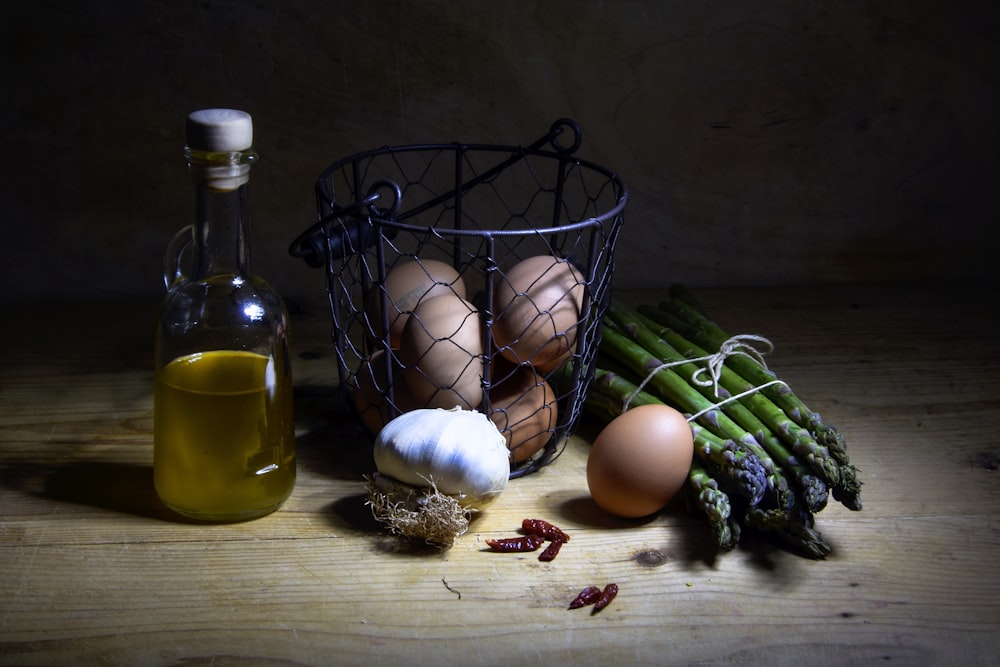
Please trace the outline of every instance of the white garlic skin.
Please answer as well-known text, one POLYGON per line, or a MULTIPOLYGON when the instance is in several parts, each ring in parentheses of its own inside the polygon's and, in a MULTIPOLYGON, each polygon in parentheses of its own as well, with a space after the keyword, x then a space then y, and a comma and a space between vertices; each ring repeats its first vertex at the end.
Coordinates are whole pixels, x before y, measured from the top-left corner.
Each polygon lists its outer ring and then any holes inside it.
POLYGON ((432 408, 418 409, 403 414, 387 423, 378 434, 374 446, 374 459, 378 472, 415 487, 430 487, 432 482, 441 493, 456 497, 464 504, 475 506, 492 499, 507 487, 510 472, 509 455, 505 437, 485 414, 457 407, 450 409, 432 408))

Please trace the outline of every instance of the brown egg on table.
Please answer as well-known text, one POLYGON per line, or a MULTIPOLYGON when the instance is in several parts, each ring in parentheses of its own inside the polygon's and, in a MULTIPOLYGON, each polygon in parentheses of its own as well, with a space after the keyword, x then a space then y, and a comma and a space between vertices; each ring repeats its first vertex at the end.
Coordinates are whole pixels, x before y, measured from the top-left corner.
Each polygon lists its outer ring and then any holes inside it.
POLYGON ((694 448, 692 431, 685 417, 675 409, 664 405, 642 405, 630 409, 607 424, 594 440, 587 462, 587 481, 591 496, 598 506, 610 513, 623 518, 644 517, 659 511, 680 491, 688 476, 693 458, 694 448))
MULTIPOLYGON (((390 347, 398 348, 403 329, 410 314, 420 301, 446 294, 451 294, 463 298, 467 296, 464 282, 457 271, 450 265, 438 260, 426 259, 416 259, 396 264, 389 272, 385 279, 384 288, 387 306, 390 337, 390 347)), ((377 292, 373 292, 367 310, 368 319, 376 336, 382 337, 382 314, 380 310, 381 303, 377 292)))
POLYGON ((495 340, 502 355, 514 363, 529 363, 544 372, 554 369, 569 358, 576 344, 577 327, 582 315, 584 292, 583 276, 569 261, 546 255, 527 258, 514 265, 496 285, 493 302, 495 319, 492 329, 495 340))

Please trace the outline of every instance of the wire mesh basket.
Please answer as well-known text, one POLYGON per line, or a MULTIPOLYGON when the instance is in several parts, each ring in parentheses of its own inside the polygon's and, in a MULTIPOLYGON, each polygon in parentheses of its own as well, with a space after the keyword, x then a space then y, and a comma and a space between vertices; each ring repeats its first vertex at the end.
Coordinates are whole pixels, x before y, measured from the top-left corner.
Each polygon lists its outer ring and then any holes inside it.
POLYGON ((537 470, 558 456, 577 424, 593 374, 603 314, 608 304, 614 267, 614 249, 623 221, 628 189, 612 171, 574 156, 583 138, 578 124, 561 118, 539 139, 526 147, 453 143, 386 147, 361 153, 333 162, 315 182, 318 220, 292 243, 289 253, 325 270, 341 389, 360 422, 374 435, 390 419, 415 407, 463 407, 488 414, 506 436, 511 450, 512 478, 537 470))

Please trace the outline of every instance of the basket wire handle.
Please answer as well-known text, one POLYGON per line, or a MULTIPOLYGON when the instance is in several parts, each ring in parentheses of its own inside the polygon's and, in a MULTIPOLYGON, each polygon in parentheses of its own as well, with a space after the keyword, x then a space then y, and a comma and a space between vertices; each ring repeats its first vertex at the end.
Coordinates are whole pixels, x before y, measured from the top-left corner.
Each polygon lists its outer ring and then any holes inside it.
POLYGON ((459 186, 399 215, 397 219, 401 221, 437 206, 443 202, 457 197, 464 194, 477 185, 491 178, 527 156, 528 152, 537 150, 547 143, 551 145, 554 150, 562 154, 567 155, 574 153, 580 146, 582 142, 582 132, 579 126, 572 120, 563 118, 556 121, 551 125, 548 133, 525 148, 521 148, 513 152, 511 156, 473 178, 465 181, 459 186), (559 144, 558 138, 564 131, 567 126, 574 132, 574 142, 568 146, 564 147, 559 144))
POLYGON ((549 134, 543 139, 539 145, 543 144, 547 141, 551 142, 553 149, 564 154, 573 154, 579 149, 582 143, 582 131, 579 125, 571 119, 566 118, 562 118, 555 121, 550 128, 549 134), (557 140, 567 126, 573 133, 574 138, 573 143, 568 146, 564 147, 557 140))
MULTIPOLYGON (((561 118, 552 123, 548 132, 525 148, 521 148, 512 153, 510 157, 452 190, 407 211, 397 215, 402 198, 402 192, 399 184, 387 179, 378 181, 371 186, 366 197, 346 206, 337 207, 297 237, 290 247, 289 252, 292 256, 303 258, 311 267, 318 268, 334 258, 342 259, 363 249, 375 241, 369 234, 370 222, 357 217, 342 222, 340 234, 335 235, 321 234, 331 223, 344 218, 364 207, 368 206, 371 216, 402 221, 464 194, 477 185, 491 178, 527 156, 528 152, 536 151, 546 144, 561 155, 570 155, 578 150, 582 142, 582 131, 578 124, 567 118, 561 118), (374 205, 379 198, 377 191, 386 187, 392 190, 395 197, 390 208, 378 209, 374 205), (559 137, 568 129, 573 133, 573 141, 564 147, 559 141, 559 137)), ((392 238, 397 230, 386 230, 386 238, 392 238)))
MULTIPOLYGON (((310 267, 317 268, 324 266, 327 257, 338 257, 342 259, 365 248, 375 242, 370 232, 370 220, 371 216, 392 218, 398 211, 402 198, 402 192, 399 184, 387 179, 374 182, 365 197, 349 205, 336 207, 328 214, 297 237, 290 247, 289 252, 292 256, 303 258, 310 267), (389 206, 381 209, 375 205, 381 198, 379 190, 388 189, 393 198, 389 206), (337 232, 327 231, 332 223, 346 218, 337 232), (355 214, 367 206, 368 215, 362 216, 355 214)), ((391 239, 397 230, 385 230, 384 235, 391 239)))

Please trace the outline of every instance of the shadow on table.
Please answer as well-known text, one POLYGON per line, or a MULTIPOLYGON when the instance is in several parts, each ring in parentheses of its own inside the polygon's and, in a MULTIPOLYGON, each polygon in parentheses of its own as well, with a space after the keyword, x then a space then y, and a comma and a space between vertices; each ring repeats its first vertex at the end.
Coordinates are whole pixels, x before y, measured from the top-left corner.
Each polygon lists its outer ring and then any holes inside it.
MULTIPOLYGON (((48 461, 12 460, 0 464, 0 486, 32 496, 176 523, 199 524, 204 522, 182 516, 169 509, 158 497, 154 487, 152 466, 118 461, 89 459, 77 461, 48 461)), ((307 395, 304 400, 298 397, 296 407, 306 422, 322 422, 322 427, 297 436, 297 445, 300 469, 305 465, 330 478, 357 479, 372 466, 370 445, 364 443, 361 432, 349 422, 347 413, 326 395, 307 395), (327 405, 333 403, 332 411, 327 405)))
POLYGON ((602 510, 589 495, 567 495, 556 504, 559 518, 565 522, 607 531, 620 531, 626 540, 630 529, 657 522, 663 523, 664 544, 652 548, 649 544, 638 545, 632 557, 639 566, 654 568, 671 563, 700 563, 713 568, 722 558, 737 558, 752 565, 757 571, 781 573, 783 568, 787 568, 787 559, 801 556, 809 561, 808 556, 798 553, 774 535, 745 528, 737 546, 731 550, 722 549, 717 543, 704 517, 688 513, 679 498, 659 512, 643 518, 627 519, 616 517, 602 510))
POLYGON ((560 517, 563 521, 606 531, 620 531, 624 537, 630 530, 661 520, 664 513, 670 514, 672 519, 669 526, 665 528, 664 537, 669 537, 669 543, 656 549, 644 544, 632 556, 638 564, 647 567, 655 567, 678 561, 703 563, 711 566, 724 551, 717 546, 708 530, 691 517, 686 517, 682 509, 671 506, 660 512, 645 517, 630 519, 616 517, 601 509, 589 495, 583 494, 575 496, 566 496, 556 506, 560 517))
POLYGON ((372 438, 363 429, 347 408, 339 391, 328 387, 304 385, 295 388, 295 411, 297 431, 297 452, 300 468, 306 468, 331 479, 358 480, 375 469, 372 453, 372 438))
POLYGON ((2 478, 4 486, 37 496, 70 503, 174 522, 185 520, 174 513, 162 503, 155 492, 153 484, 153 471, 151 466, 103 461, 82 461, 67 463, 59 466, 45 465, 28 462, 19 462, 3 467, 2 478))

